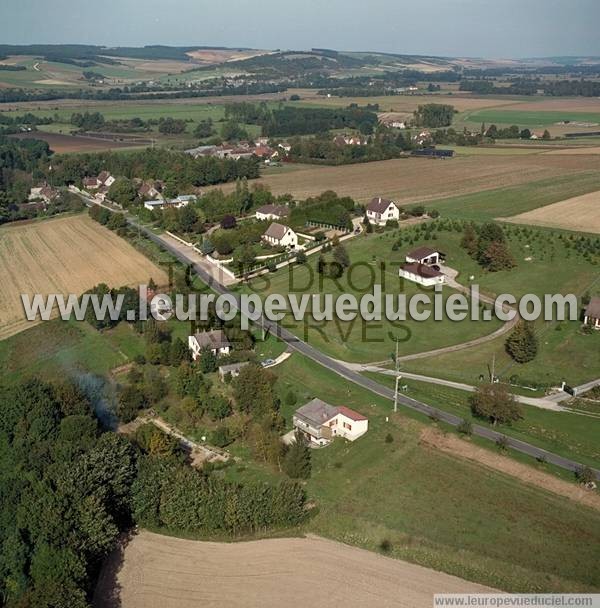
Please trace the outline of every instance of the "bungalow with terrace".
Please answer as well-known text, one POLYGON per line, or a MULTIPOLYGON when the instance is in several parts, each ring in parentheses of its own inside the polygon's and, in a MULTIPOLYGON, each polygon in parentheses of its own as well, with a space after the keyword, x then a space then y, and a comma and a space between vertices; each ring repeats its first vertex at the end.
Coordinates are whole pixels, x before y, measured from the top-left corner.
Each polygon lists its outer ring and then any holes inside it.
POLYGON ((600 330, 600 297, 592 297, 589 302, 585 309, 584 314, 584 324, 589 325, 596 329, 600 330))
POLYGON ((373 224, 380 225, 385 225, 388 220, 398 220, 400 217, 400 207, 393 201, 379 197, 376 197, 371 200, 367 207, 366 212, 368 220, 373 224))
POLYGON ((256 220, 277 220, 282 219, 288 217, 290 213, 290 209, 288 206, 284 205, 267 204, 260 207, 256 210, 255 215, 256 220))
POLYGON ((287 247, 293 249, 298 245, 298 236, 292 229, 287 226, 274 222, 269 227, 262 237, 266 242, 274 246, 278 246, 287 247))
POLYGON ((368 419, 359 413, 344 406, 333 406, 319 399, 315 398, 297 410, 293 416, 293 425, 296 431, 306 438, 311 446, 317 447, 327 445, 336 437, 341 437, 353 441, 366 433, 368 429, 368 419))
POLYGON ((196 360, 201 354, 203 350, 208 349, 214 356, 225 355, 231 353, 231 344, 223 330, 213 330, 211 331, 199 332, 188 337, 188 346, 192 353, 193 360, 196 360))

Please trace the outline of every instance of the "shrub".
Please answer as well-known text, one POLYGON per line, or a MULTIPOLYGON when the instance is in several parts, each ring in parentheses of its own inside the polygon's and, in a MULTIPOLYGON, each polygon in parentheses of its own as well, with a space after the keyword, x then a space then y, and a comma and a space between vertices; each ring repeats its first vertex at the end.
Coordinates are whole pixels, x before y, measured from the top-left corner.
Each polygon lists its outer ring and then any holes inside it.
POLYGON ((385 438, 385 443, 391 444, 394 440, 393 435, 392 437, 391 433, 388 433, 385 438))
POLYGON ((464 435, 471 436, 473 432, 473 427, 472 423, 468 420, 465 419, 458 425, 457 430, 461 435, 464 435))

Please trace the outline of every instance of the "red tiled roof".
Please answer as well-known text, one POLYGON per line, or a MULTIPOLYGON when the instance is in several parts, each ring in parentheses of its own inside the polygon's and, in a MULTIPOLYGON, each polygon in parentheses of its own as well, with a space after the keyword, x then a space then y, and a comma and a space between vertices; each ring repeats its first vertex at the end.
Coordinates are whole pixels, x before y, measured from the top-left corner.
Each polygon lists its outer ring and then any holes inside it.
POLYGON ((338 409, 338 413, 343 415, 355 421, 362 421, 369 420, 365 416, 351 409, 344 406, 340 406, 336 409, 338 409))

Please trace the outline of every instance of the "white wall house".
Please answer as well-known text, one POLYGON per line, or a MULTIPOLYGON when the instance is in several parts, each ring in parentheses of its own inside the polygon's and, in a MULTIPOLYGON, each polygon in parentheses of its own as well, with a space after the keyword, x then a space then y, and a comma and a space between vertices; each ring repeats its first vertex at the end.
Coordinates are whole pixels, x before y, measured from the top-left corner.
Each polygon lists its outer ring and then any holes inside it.
POLYGON ((444 284, 446 278, 444 274, 429 266, 417 263, 409 263, 402 266, 399 270, 399 275, 400 277, 424 286, 429 287, 435 286, 437 284, 444 284))
POLYGON ((353 442, 368 431, 368 419, 361 414, 344 406, 333 406, 318 399, 314 399, 295 411, 293 418, 293 425, 296 431, 302 434, 307 441, 314 447, 328 445, 335 437, 341 437, 353 442))
POLYGON ((408 253, 405 258, 407 263, 413 263, 429 265, 437 265, 440 263, 442 256, 441 252, 428 247, 420 247, 408 253))
POLYGON ((592 297, 584 312, 584 322, 586 325, 590 325, 596 329, 600 329, 600 297, 592 297))
POLYGON ((290 210, 286 205, 267 204, 260 207, 256 210, 255 215, 256 220, 277 220, 282 219, 289 216, 290 210))
POLYGON ((388 220, 398 220, 400 217, 400 209, 396 203, 390 200, 377 197, 371 200, 367 207, 366 211, 367 217, 372 224, 381 225, 385 225, 388 220))
POLYGON ((298 235, 290 228, 281 224, 273 222, 269 227, 262 237, 266 242, 272 245, 294 248, 298 245, 298 235))
POLYGON ((212 331, 200 332, 188 337, 188 346, 191 351, 193 360, 196 360, 201 354, 204 349, 209 349, 215 356, 222 355, 228 355, 231 351, 231 344, 225 334, 222 330, 214 330, 212 331))

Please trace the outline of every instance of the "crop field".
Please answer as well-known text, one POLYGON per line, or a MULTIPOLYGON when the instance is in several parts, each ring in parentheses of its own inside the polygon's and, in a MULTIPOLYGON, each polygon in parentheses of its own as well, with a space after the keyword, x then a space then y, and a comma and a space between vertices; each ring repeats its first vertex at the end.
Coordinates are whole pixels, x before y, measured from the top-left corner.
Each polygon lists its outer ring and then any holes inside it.
POLYGON ((462 593, 485 593, 493 590, 446 574, 317 537, 271 539, 231 544, 178 539, 142 531, 127 544, 122 555, 115 554, 111 561, 123 563, 114 577, 109 566, 105 569, 96 592, 95 608, 114 608, 121 605, 130 608, 175 608, 200 605, 240 608, 277 607, 290 604, 291 598, 303 597, 309 587, 311 595, 319 598, 319 607, 332 608, 342 605, 357 608, 376 602, 378 608, 392 607, 429 608, 435 592, 462 593), (118 599, 111 601, 112 589, 118 589, 118 599), (331 593, 331 581, 336 581, 336 593, 331 593), (236 563, 234 575, 231 570, 231 563, 236 563))
POLYGON ((575 197, 548 205, 508 218, 507 221, 565 229, 569 230, 600 234, 600 190, 580 196, 575 197))
POLYGON ((522 155, 481 155, 461 156, 447 161, 409 158, 333 167, 302 165, 269 169, 259 181, 269 186, 276 195, 290 193, 300 199, 317 195, 329 188, 341 195, 351 196, 364 204, 374 196, 386 196, 403 203, 429 200, 517 185, 600 168, 600 158, 596 155, 569 156, 565 157, 539 154, 522 155))
POLYGON ((56 153, 87 152, 92 152, 113 150, 145 146, 149 145, 149 139, 140 137, 139 143, 132 139, 127 142, 98 138, 82 136, 75 136, 59 133, 46 133, 42 131, 36 131, 13 136, 19 139, 39 139, 47 142, 51 150, 56 153))
POLYGON ((166 274, 125 241, 86 216, 82 215, 4 227, 0 228, 0 274, 3 278, 3 289, 0 295, 0 338, 5 338, 32 326, 24 317, 20 294, 81 293, 102 282, 114 287, 144 283, 151 277, 160 285, 166 283, 166 274))

